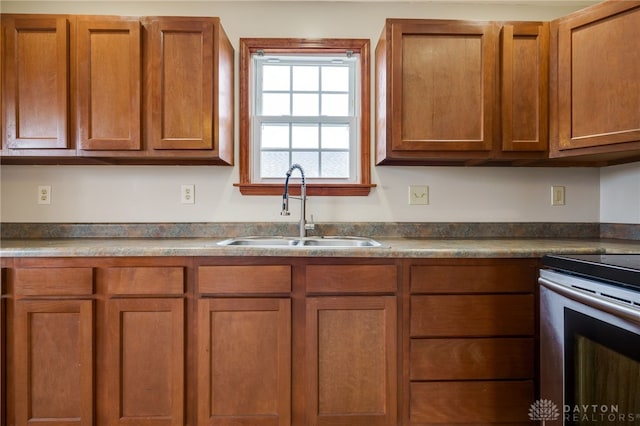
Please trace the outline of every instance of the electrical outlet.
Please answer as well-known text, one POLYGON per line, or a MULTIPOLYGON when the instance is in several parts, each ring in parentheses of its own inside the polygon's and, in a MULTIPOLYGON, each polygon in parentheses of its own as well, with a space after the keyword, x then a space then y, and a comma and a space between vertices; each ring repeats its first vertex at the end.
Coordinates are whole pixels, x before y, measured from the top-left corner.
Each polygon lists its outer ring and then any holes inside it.
POLYGON ((409 185, 409 193, 408 204, 413 205, 429 205, 429 187, 426 185, 409 185))
POLYGON ((557 186, 555 185, 551 187, 551 205, 565 205, 565 187, 563 186, 557 186))
POLYGON ((37 189, 38 191, 38 195, 37 204, 47 205, 51 204, 51 185, 39 185, 37 189))
POLYGON ((195 204, 195 185, 193 184, 184 184, 186 185, 181 185, 181 203, 184 204, 195 204))

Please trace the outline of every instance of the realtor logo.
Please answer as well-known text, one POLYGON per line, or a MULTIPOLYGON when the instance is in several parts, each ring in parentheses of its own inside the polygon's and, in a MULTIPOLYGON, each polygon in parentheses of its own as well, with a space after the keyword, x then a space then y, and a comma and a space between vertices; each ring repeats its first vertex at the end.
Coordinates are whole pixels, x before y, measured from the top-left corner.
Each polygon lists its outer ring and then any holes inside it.
POLYGON ((548 420, 552 421, 556 420, 560 417, 560 413, 555 403, 550 400, 540 399, 531 404, 528 415, 530 420, 535 421, 542 421, 542 425, 544 426, 546 421, 548 420))

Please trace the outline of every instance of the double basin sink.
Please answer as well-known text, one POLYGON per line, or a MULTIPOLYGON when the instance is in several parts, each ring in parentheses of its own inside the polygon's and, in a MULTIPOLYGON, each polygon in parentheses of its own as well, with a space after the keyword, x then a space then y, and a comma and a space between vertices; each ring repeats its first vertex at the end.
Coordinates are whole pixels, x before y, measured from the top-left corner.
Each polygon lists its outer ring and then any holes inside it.
POLYGON ((308 237, 304 238, 292 237, 279 237, 267 236, 263 237, 254 236, 250 237, 242 237, 232 238, 216 243, 221 246, 240 246, 270 248, 292 248, 296 247, 303 248, 368 248, 381 247, 381 244, 373 239, 361 237, 346 237, 342 236, 338 237, 329 236, 321 237, 308 237))

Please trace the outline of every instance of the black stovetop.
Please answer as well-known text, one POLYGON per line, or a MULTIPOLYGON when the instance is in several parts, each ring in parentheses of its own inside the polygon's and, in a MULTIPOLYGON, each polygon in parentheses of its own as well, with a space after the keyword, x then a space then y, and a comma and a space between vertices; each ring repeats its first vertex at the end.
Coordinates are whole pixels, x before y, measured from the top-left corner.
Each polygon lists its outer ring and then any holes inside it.
POLYGON ((605 281, 616 285, 633 288, 640 291, 640 254, 593 254, 591 255, 548 255, 543 257, 543 265, 548 268, 600 281, 605 281))

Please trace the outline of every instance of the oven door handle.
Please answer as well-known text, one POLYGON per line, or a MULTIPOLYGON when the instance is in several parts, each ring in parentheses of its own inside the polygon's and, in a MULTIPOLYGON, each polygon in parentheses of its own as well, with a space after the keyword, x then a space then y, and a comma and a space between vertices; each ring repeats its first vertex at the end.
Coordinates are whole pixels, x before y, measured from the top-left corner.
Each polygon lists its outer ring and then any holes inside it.
POLYGON ((627 319, 640 324, 640 310, 631 308, 619 303, 613 301, 609 301, 600 297, 596 297, 583 291, 557 284, 541 276, 538 281, 542 285, 555 292, 568 298, 592 307, 602 310, 615 316, 627 319))

